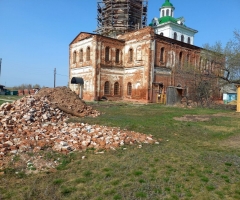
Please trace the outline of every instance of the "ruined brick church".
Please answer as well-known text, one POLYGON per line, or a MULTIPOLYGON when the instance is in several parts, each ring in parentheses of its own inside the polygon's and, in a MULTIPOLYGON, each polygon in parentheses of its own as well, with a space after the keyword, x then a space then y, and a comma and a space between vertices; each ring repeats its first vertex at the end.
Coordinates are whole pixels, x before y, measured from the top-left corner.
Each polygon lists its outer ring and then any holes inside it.
MULTIPOLYGON (((153 18, 150 24, 147 24, 147 18, 148 0, 104 0, 97 3, 97 16, 98 28, 95 33, 80 32, 69 45, 69 87, 74 91, 80 95, 83 100, 98 100, 105 98, 115 100, 123 100, 147 102, 160 102, 165 94, 170 105, 181 101, 183 97, 194 98, 195 83, 197 74, 206 74, 217 73, 216 63, 213 60, 204 58, 204 49, 194 46, 194 36, 197 31, 185 25, 185 21, 183 17, 175 18, 174 13, 175 8, 169 0, 165 0, 160 8, 160 16, 153 18), (82 79, 81 84, 76 84, 76 78, 82 79), (193 70, 185 70, 191 68, 193 70)), ((219 84, 216 79, 214 84, 219 84)))

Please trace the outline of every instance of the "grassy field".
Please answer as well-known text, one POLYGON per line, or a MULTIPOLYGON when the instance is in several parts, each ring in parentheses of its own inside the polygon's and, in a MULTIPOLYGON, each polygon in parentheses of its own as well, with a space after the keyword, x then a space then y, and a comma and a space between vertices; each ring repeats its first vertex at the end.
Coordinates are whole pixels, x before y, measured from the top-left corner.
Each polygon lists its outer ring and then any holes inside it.
POLYGON ((22 98, 22 96, 12 95, 0 95, 0 99, 12 100, 16 100, 20 98, 22 98))
POLYGON ((93 149, 89 149, 87 152, 75 153, 65 156, 49 152, 42 152, 42 156, 46 159, 61 159, 56 171, 51 171, 28 175, 14 173, 18 169, 11 168, 5 169, 4 174, 0 176, 0 199, 52 199, 75 199, 112 200, 124 199, 128 200, 141 199, 155 200, 160 199, 201 199, 205 200, 220 199, 240 199, 240 141, 239 124, 240 114, 234 111, 211 109, 190 109, 151 104, 145 105, 104 102, 92 105, 104 114, 96 118, 71 119, 70 121, 84 122, 109 126, 115 126, 153 135, 161 143, 152 145, 145 144, 139 149, 137 145, 122 147, 115 151, 110 151, 103 154, 95 154, 93 149), (187 118, 180 118, 186 115, 190 116, 187 118), (200 121, 204 118, 208 121, 200 121), (82 159, 83 154, 86 158, 82 159))

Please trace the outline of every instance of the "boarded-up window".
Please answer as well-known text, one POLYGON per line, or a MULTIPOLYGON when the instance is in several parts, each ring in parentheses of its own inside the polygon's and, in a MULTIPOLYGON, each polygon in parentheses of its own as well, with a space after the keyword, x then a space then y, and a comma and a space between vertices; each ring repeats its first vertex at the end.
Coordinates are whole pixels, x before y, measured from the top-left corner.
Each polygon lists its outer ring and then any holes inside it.
POLYGON ((86 60, 89 61, 90 61, 90 47, 87 47, 86 56, 86 60))
POLYGON ((132 84, 129 82, 127 85, 127 95, 131 96, 132 92, 132 84))
POLYGON ((142 53, 141 46, 138 46, 137 49, 137 60, 142 60, 142 53))
POLYGON ((80 49, 79 56, 79 61, 82 62, 83 62, 83 49, 80 49))
POLYGON ((120 50, 118 49, 116 49, 116 63, 119 63, 120 61, 120 50))
POLYGON ((73 54, 73 63, 76 63, 76 51, 74 51, 73 54))
POLYGON ((109 54, 110 48, 108 47, 106 47, 105 52, 105 61, 109 61, 109 54))
POLYGON ((104 85, 104 93, 105 95, 109 95, 110 93, 110 85, 109 81, 106 81, 104 85))
POLYGON ((129 49, 129 62, 132 62, 133 60, 133 49, 129 49))
POLYGON ((160 53, 160 62, 164 62, 164 47, 162 47, 160 53))
POLYGON ((116 82, 114 84, 114 95, 119 95, 119 84, 120 83, 116 82))

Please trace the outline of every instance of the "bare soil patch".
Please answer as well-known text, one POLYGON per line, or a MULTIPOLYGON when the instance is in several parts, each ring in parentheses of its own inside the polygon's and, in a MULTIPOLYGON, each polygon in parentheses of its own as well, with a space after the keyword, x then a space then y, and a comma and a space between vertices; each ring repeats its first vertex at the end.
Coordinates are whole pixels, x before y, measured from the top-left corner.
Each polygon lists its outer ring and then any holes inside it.
POLYGON ((212 118, 211 117, 210 115, 185 115, 181 117, 175 117, 174 119, 178 121, 191 121, 195 122, 200 121, 208 121, 212 118))

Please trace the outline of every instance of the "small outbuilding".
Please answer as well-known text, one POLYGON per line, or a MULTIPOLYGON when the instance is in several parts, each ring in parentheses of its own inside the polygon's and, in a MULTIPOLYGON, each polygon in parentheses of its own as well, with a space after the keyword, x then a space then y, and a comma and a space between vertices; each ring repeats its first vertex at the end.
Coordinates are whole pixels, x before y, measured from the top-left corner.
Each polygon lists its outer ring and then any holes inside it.
POLYGON ((4 89, 5 86, 4 85, 0 85, 0 93, 1 95, 5 95, 5 87, 4 89))
POLYGON ((237 99, 237 94, 236 87, 233 85, 227 85, 225 86, 224 86, 222 91, 223 93, 223 102, 226 104, 231 102, 232 101, 236 101, 237 99))

